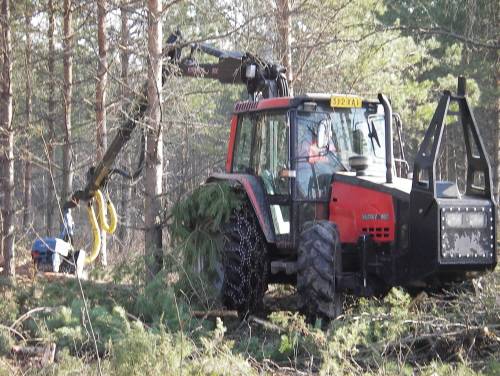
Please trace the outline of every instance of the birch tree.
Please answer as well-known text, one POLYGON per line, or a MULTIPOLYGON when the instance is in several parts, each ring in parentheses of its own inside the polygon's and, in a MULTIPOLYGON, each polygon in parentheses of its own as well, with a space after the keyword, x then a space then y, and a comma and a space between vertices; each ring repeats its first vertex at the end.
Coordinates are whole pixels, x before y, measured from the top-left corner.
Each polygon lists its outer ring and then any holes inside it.
POLYGON ((161 117, 162 58, 162 0, 148 0, 148 73, 147 96, 148 103, 147 122, 148 129, 147 133, 145 179, 145 251, 147 274, 147 278, 152 279, 158 273, 162 266, 162 230, 159 217, 162 209, 162 199, 163 143, 161 117))
POLYGON ((4 264, 4 275, 11 277, 15 276, 15 253, 14 230, 15 201, 14 192, 14 129, 12 125, 12 115, 13 111, 12 102, 12 87, 11 83, 12 75, 12 54, 10 20, 10 4, 9 0, 2 0, 0 14, 1 38, 1 52, 2 58, 1 81, 0 112, 0 143, 1 149, 0 158, 1 169, 2 173, 0 177, 2 184, 3 191, 2 220, 2 232, 4 264))

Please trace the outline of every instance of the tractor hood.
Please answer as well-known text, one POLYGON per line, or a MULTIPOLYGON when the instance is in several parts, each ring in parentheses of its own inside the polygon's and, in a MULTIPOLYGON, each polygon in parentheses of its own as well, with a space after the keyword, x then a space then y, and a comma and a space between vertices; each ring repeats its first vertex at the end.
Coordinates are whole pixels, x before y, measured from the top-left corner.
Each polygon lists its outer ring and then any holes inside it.
POLYGON ((393 177, 392 183, 387 183, 385 176, 356 176, 356 174, 351 172, 339 172, 335 174, 333 181, 336 181, 354 185, 381 192, 387 193, 396 198, 403 201, 409 202, 412 185, 412 180, 397 177, 393 177))
POLYGON ((396 223, 402 223, 402 207, 408 208, 411 188, 411 180, 393 177, 392 183, 387 183, 385 177, 379 176, 358 176, 354 173, 344 172, 339 172, 334 175, 331 190, 331 197, 329 205, 330 213, 330 220, 338 225, 341 242, 345 244, 357 244, 361 234, 370 234, 374 242, 381 244, 393 244, 397 238, 396 223))

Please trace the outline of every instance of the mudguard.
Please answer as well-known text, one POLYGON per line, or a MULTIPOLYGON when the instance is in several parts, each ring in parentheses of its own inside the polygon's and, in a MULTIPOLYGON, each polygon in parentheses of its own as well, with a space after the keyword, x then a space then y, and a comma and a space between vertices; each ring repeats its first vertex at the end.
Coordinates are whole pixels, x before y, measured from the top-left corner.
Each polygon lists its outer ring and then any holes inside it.
POLYGON ((265 193, 259 180, 256 176, 247 174, 241 174, 215 173, 208 178, 206 182, 225 181, 236 187, 241 187, 247 195, 251 203, 258 220, 263 233, 268 243, 276 243, 276 237, 272 223, 271 216, 265 193))

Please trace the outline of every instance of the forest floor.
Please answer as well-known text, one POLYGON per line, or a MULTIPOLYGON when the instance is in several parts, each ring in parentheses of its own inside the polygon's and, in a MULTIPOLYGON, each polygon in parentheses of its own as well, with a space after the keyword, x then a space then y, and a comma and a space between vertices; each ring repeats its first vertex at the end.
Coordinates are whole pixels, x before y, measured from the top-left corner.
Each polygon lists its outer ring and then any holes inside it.
POLYGON ((129 274, 126 279, 123 267, 105 274, 95 271, 87 281, 56 275, 32 275, 29 263, 21 266, 16 280, 0 280, 0 375, 144 375, 197 374, 206 375, 239 375, 266 374, 291 375, 315 374, 334 375, 500 375, 500 269, 474 280, 471 285, 438 294, 421 294, 414 298, 400 289, 392 289, 384 300, 368 299, 354 299, 345 303, 345 315, 322 330, 320 322, 310 326, 298 312, 293 287, 272 286, 265 299, 265 312, 241 321, 236 314, 211 305, 203 290, 191 284, 191 290, 179 279, 165 273, 146 286, 139 285, 129 274))

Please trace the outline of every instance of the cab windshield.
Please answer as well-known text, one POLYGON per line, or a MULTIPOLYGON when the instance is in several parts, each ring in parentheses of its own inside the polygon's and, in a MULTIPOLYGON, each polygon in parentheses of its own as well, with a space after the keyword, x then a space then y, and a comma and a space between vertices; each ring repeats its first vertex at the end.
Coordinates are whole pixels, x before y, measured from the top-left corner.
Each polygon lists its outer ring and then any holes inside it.
POLYGON ((336 108, 320 109, 316 111, 297 111, 297 146, 296 151, 297 187, 298 198, 306 200, 328 200, 332 175, 336 172, 349 170, 349 160, 351 156, 362 155, 368 157, 369 165, 368 172, 372 175, 383 175, 385 171, 385 132, 383 110, 379 109, 375 114, 366 108, 336 108))

